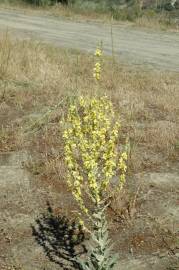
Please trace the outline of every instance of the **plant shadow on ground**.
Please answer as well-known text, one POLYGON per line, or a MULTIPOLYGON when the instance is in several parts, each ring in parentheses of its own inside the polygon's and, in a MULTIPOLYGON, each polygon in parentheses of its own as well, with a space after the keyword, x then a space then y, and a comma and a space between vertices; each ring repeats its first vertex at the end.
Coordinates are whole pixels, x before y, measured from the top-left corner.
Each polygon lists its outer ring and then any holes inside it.
POLYGON ((80 267, 76 260, 77 256, 79 256, 86 253, 86 248, 83 242, 85 238, 84 233, 80 227, 74 222, 69 221, 69 219, 64 216, 57 216, 55 215, 51 206, 49 202, 47 202, 47 211, 35 220, 36 224, 32 226, 32 233, 36 240, 39 245, 43 247, 44 252, 51 262, 58 264, 63 270, 80 269, 80 267))

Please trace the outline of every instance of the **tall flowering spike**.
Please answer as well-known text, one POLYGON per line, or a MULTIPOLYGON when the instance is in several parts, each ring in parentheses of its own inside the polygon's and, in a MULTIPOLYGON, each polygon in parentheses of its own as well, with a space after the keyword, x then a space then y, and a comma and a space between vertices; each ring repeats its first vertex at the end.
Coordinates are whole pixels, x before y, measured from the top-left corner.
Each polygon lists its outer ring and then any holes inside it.
POLYGON ((101 48, 97 48, 95 52, 95 56, 99 57, 102 56, 102 49, 101 48))
POLYGON ((115 121, 112 104, 106 97, 98 98, 86 98, 80 97, 76 105, 71 105, 68 112, 65 130, 63 136, 65 144, 64 150, 65 154, 65 160, 68 171, 68 178, 67 183, 72 192, 73 195, 83 211, 86 213, 88 212, 84 198, 88 195, 91 200, 96 204, 98 204, 105 199, 105 193, 110 183, 111 179, 115 176, 118 171, 120 171, 120 186, 122 187, 125 181, 125 176, 127 168, 126 162, 128 153, 124 152, 120 155, 117 150, 117 141, 120 127, 120 123, 115 121))
POLYGON ((96 80, 100 80, 101 76, 101 63, 102 49, 101 47, 97 47, 96 52, 95 50, 95 55, 97 59, 96 60, 95 67, 94 65, 93 72, 93 76, 96 80))
MULTIPOLYGON (((94 244, 89 247, 86 262, 76 258, 81 270, 87 270, 108 269, 113 270, 117 261, 117 257, 111 254, 111 250, 110 241, 108 235, 107 221, 105 216, 105 212, 107 205, 107 201, 111 193, 107 192, 113 178, 116 174, 120 173, 119 178, 119 185, 116 185, 116 189, 121 189, 125 182, 125 178, 127 167, 127 151, 119 153, 118 140, 120 125, 119 121, 115 121, 115 116, 112 104, 106 97, 96 98, 80 97, 75 105, 70 105, 65 123, 65 128, 63 136, 64 142, 64 156, 67 167, 67 184, 73 195, 81 210, 79 214, 79 223, 81 227, 85 224, 81 217, 81 212, 85 213, 87 216, 92 228, 91 235, 91 239, 94 244), (92 202, 89 204, 89 199, 92 202)), ((97 48, 95 54, 97 61, 94 68, 94 78, 99 81, 101 74, 101 63, 100 58, 102 54, 101 48, 97 48)))

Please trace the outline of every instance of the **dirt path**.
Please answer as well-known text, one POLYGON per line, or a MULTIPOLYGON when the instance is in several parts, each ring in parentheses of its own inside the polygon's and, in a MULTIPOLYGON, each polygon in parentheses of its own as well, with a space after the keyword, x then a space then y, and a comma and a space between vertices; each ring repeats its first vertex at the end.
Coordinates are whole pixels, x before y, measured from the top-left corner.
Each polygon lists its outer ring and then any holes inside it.
MULTIPOLYGON (((82 23, 56 19, 51 17, 28 15, 15 11, 0 10, 0 29, 8 29, 19 36, 36 38, 56 45, 68 48, 74 48, 84 50, 89 52, 93 51, 99 41, 103 41, 105 53, 109 55, 111 54, 111 29, 110 25, 85 22, 82 23)), ((137 65, 145 65, 151 68, 156 68, 174 71, 179 71, 179 33, 160 32, 133 28, 135 27, 121 25, 121 26, 113 26, 113 35, 115 52, 116 54, 122 62, 126 62, 137 65)))

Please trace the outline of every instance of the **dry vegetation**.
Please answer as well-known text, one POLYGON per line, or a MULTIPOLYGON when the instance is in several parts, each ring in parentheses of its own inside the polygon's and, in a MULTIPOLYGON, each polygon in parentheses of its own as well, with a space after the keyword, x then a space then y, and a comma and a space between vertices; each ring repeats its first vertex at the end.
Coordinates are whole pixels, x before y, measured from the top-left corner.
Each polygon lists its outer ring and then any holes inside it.
POLYGON ((1 40, 0 74, 1 82, 1 103, 0 107, 1 111, 1 151, 14 150, 20 147, 32 149, 39 151, 40 144, 42 147, 42 151, 52 152, 60 148, 59 121, 65 112, 70 100, 79 95, 86 94, 108 95, 114 104, 121 117, 124 136, 127 134, 130 138, 131 142, 131 170, 139 171, 140 170, 164 167, 170 161, 177 162, 178 154, 179 130, 179 115, 178 106, 179 102, 178 81, 178 75, 167 72, 157 72, 137 70, 134 68, 128 68, 115 63, 110 59, 104 59, 102 79, 99 90, 93 79, 91 73, 94 62, 93 56, 79 53, 76 51, 70 51, 54 48, 32 41, 12 41, 5 35, 1 40), (29 131, 31 126, 39 125, 39 130, 29 131), (48 113, 49 109, 53 109, 51 113, 48 113), (54 108, 57 104, 59 108, 54 108))
POLYGON ((168 13, 164 11, 160 12, 156 12, 152 9, 148 9, 140 11, 137 6, 138 13, 136 15, 131 8, 131 10, 125 9, 118 13, 112 13, 108 10, 92 9, 88 6, 80 7, 80 4, 77 6, 59 4, 50 6, 41 6, 29 4, 23 1, 16 0, 2 1, 0 3, 0 7, 4 9, 10 9, 8 10, 14 9, 22 11, 29 14, 30 13, 38 15, 43 14, 50 16, 54 16, 60 18, 71 20, 80 21, 89 21, 106 22, 111 23, 111 18, 113 24, 128 24, 140 27, 152 28, 153 29, 178 31, 179 27, 178 20, 178 15, 174 13, 168 13))
MULTIPOLYGON (((40 179, 39 185, 59 191, 63 189, 67 192, 64 181, 65 175, 63 156, 63 145, 60 127, 60 121, 65 114, 70 102, 80 95, 107 95, 113 102, 116 112, 120 114, 122 125, 122 136, 119 140, 123 143, 127 135, 130 139, 131 147, 129 166, 129 177, 135 173, 170 170, 170 167, 176 167, 179 161, 179 83, 178 74, 156 71, 142 70, 131 67, 126 67, 118 63, 109 58, 104 57, 102 79, 98 87, 92 76, 92 70, 94 63, 94 56, 80 53, 72 50, 64 50, 32 41, 14 41, 6 34, 0 36, 0 152, 19 151, 27 151, 32 157, 24 166, 40 179)), ((135 212, 133 208, 136 202, 136 195, 128 192, 124 196, 131 211, 130 218, 135 212)), ((159 245, 163 245, 157 240, 149 237, 146 241, 146 248, 151 249, 148 242, 158 241, 159 245)), ((121 202, 118 197, 116 201, 121 208, 127 203, 121 202)), ((154 244, 151 251, 156 251, 158 246, 154 244)), ((62 211, 71 211, 72 205, 62 211)), ((122 210, 116 209, 119 215, 123 215, 122 210)), ((117 230, 113 224, 112 229, 117 230)), ((120 248, 124 248, 123 243, 120 248)))

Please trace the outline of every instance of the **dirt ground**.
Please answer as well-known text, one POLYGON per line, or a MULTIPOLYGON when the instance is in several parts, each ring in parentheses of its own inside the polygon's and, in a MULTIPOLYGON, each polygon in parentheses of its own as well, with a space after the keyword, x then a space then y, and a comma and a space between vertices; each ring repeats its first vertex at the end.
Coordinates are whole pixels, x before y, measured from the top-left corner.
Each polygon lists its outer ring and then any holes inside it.
MULTIPOLYGON (((44 164, 41 165, 43 153, 43 148, 48 146, 44 144, 43 138, 39 139, 40 144, 34 152, 31 146, 23 145, 17 147, 12 146, 12 151, 1 151, 0 157, 0 265, 2 270, 47 270, 56 269, 70 270, 78 269, 72 259, 80 252, 85 252, 85 244, 87 240, 78 230, 72 222, 75 215, 76 206, 62 176, 64 172, 58 171, 50 177, 50 172, 43 172, 44 164)), ((169 162, 167 166, 143 170, 139 173, 129 173, 126 186, 122 194, 113 200, 108 210, 108 215, 110 235, 115 244, 114 248, 121 258, 115 270, 174 270, 179 269, 179 170, 178 163, 169 162)), ((57 153, 52 154, 51 149, 49 153, 47 169, 59 170, 57 168, 52 169, 54 158, 60 161, 56 155, 61 151, 57 147, 57 153)), ((24 121, 24 117, 38 118, 40 114, 25 114, 20 121, 24 121)))
POLYGON ((152 69, 154 67, 167 70, 179 71, 179 33, 166 32, 156 31, 132 27, 127 24, 122 24, 121 26, 114 25, 112 31, 113 33, 111 38, 111 26, 108 24, 93 23, 85 22, 75 22, 62 19, 56 19, 52 17, 44 16, 36 16, 24 14, 22 12, 5 10, 1 9, 0 12, 0 29, 7 29, 12 32, 17 36, 20 36, 24 38, 33 38, 54 44, 54 45, 68 48, 79 49, 90 52, 93 52, 98 42, 102 41, 103 43, 105 53, 111 56, 112 46, 112 41, 113 43, 114 51, 117 57, 119 57, 120 62, 126 62, 139 66, 145 65, 152 69))
MULTIPOLYGON (((23 166, 30 157, 27 152, 13 152, 9 153, 1 153, 0 158, 0 186, 1 190, 0 201, 0 261, 1 269, 45 270, 56 269, 77 269, 70 261, 73 254, 72 250, 66 248, 66 235, 68 231, 62 218, 67 215, 68 210, 74 203, 71 196, 62 183, 55 183, 56 188, 46 183, 42 184, 38 176, 31 175, 23 166)), ((131 209, 124 207, 125 213, 121 215, 113 213, 114 209, 109 209, 111 237, 115 240, 115 248, 118 252, 120 256, 120 262, 116 269, 141 270, 178 269, 179 251, 179 244, 177 239, 179 235, 179 170, 170 168, 164 172, 160 172, 146 173, 133 175, 132 180, 128 182, 135 188, 140 186, 136 201, 131 209)), ((72 246, 75 250, 76 243, 72 246)), ((74 237, 71 235, 70 240, 74 237)))
MULTIPOLYGON (((60 122, 67 110, 71 101, 80 95, 107 95, 112 100, 116 113, 120 114, 122 128, 121 132, 120 143, 124 143, 127 134, 131 142, 131 153, 128 166, 127 184, 120 196, 114 197, 107 211, 111 238, 114 243, 114 248, 119 255, 120 260, 115 270, 179 270, 179 121, 179 87, 178 74, 174 73, 143 70, 136 70, 130 67, 120 66, 111 59, 103 58, 103 72, 100 85, 96 85, 92 76, 94 61, 93 55, 87 55, 75 51, 64 50, 35 41, 15 41, 7 36, 1 36, 0 44, 0 174, 0 270, 78 270, 73 258, 79 254, 85 256, 85 245, 88 240, 87 235, 81 232, 74 221, 77 209, 76 205, 66 185, 66 172, 64 167, 62 138, 60 122)), ((178 60, 176 56, 172 66, 176 64, 178 60)), ((165 39, 168 34, 162 34, 165 39)))

